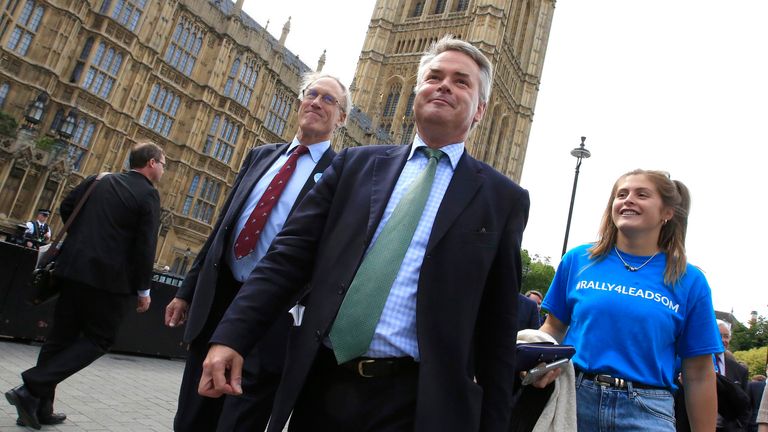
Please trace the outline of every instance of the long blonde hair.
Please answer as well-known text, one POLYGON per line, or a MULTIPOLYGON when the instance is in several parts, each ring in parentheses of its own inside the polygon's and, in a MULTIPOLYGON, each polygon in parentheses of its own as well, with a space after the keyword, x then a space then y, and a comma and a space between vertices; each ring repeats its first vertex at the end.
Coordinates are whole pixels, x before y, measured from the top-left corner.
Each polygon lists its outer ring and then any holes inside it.
POLYGON ((643 175, 654 184, 662 200, 663 205, 674 210, 673 217, 662 225, 657 244, 661 251, 665 252, 667 257, 664 275, 664 283, 671 286, 678 282, 686 272, 687 260, 685 250, 685 241, 690 203, 690 196, 688 188, 681 182, 676 180, 671 180, 668 173, 660 171, 636 169, 619 177, 613 187, 603 216, 598 235, 598 240, 593 246, 589 248, 590 258, 601 259, 609 253, 616 243, 618 230, 612 219, 612 211, 613 201, 620 181, 629 176, 636 175, 643 175))

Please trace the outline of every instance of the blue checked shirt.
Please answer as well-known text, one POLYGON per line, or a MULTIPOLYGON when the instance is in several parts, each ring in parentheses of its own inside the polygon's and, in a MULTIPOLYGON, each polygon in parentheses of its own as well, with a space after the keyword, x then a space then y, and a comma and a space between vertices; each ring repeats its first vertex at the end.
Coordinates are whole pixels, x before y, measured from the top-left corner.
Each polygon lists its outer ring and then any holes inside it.
POLYGON ((243 283, 266 253, 273 240, 281 230, 301 190, 325 152, 330 146, 330 141, 325 141, 307 146, 310 152, 298 158, 296 168, 276 204, 271 211, 253 252, 239 260, 235 259, 234 242, 247 221, 252 211, 258 203, 264 192, 287 160, 289 156, 300 143, 295 137, 285 152, 279 156, 275 162, 259 180, 251 191, 240 215, 228 245, 226 258, 235 279, 243 283))
MULTIPOLYGON (((445 146, 440 149, 446 154, 438 164, 434 181, 425 208, 385 304, 381 317, 377 325, 370 347, 365 356, 372 357, 393 357, 410 356, 419 361, 419 351, 416 330, 416 305, 419 276, 426 248, 436 215, 460 158, 464 151, 464 142, 445 146)), ((417 133, 407 161, 400 175, 368 250, 373 245, 392 214, 394 209, 417 176, 425 169, 429 158, 422 152, 416 152, 417 147, 426 146, 417 133)))

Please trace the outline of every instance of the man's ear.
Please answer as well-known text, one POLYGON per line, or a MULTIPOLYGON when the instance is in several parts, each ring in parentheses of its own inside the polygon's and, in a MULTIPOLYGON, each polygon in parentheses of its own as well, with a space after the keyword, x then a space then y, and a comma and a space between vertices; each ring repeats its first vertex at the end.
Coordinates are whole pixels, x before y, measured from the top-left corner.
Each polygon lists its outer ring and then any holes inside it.
POLYGON ((473 117, 473 124, 474 124, 480 121, 483 117, 486 110, 486 106, 487 106, 486 102, 480 102, 478 105, 477 110, 474 116, 473 117))

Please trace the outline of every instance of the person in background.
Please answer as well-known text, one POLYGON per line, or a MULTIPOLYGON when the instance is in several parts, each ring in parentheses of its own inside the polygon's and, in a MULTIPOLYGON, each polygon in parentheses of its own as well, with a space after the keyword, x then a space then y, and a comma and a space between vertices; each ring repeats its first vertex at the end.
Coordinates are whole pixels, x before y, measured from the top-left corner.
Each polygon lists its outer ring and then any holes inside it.
MULTIPOLYGON (((757 418, 760 404, 766 384, 766 375, 755 375, 749 383, 748 390, 748 395, 749 395, 752 408, 752 412, 747 430, 750 432, 757 432, 757 418)), ((768 367, 766 372, 768 375, 768 367)))
POLYGON ((184 340, 190 344, 180 390, 178 408, 174 421, 175 432, 210 431, 263 431, 268 421, 285 359, 285 350, 292 321, 287 311, 273 326, 265 340, 246 356, 244 367, 243 395, 209 399, 197 393, 203 362, 208 350, 210 337, 244 281, 263 256, 291 213, 328 167, 335 153, 330 147, 333 133, 345 123, 351 104, 348 90, 338 79, 326 74, 310 73, 305 75, 300 89, 301 99, 298 115, 298 129, 292 142, 257 146, 249 152, 210 236, 198 255, 175 296, 166 309, 165 324, 172 327, 186 323, 184 340), (266 214, 259 226, 247 226, 246 222, 255 214, 266 214), (240 239, 246 239, 250 235, 254 240, 250 246, 238 254, 240 239), (271 211, 261 212, 271 202, 277 202, 271 211))
POLYGON ((540 291, 536 290, 530 290, 526 292, 525 296, 530 299, 536 302, 538 308, 539 318, 539 322, 542 323, 546 320, 546 313, 541 309, 541 305, 544 297, 540 291))
POLYGON ((764 391, 761 400, 758 411, 756 422, 758 426, 757 431, 760 432, 768 432, 768 392, 764 391))
POLYGON ((536 302, 537 306, 539 310, 541 309, 541 305, 544 297, 543 296, 539 291, 535 290, 530 290, 526 292, 525 296, 530 299, 536 302))
MULTIPOLYGON (((686 261, 685 241, 690 201, 688 189, 681 181, 672 181, 664 171, 634 170, 621 176, 612 187, 596 243, 573 248, 563 258, 541 307, 550 313, 541 329, 561 342, 575 346, 574 364, 576 371, 578 431, 676 431, 672 391, 675 387, 675 360, 682 357, 682 376, 686 391, 685 401, 693 431, 711 431, 715 429, 717 399, 712 354, 724 351, 717 333, 710 288, 702 272, 686 261)), ((534 384, 541 389, 551 382, 560 372, 552 371, 534 384)))
POLYGON ((517 330, 518 332, 524 329, 538 329, 540 326, 539 308, 535 301, 527 297, 522 294, 518 294, 518 326, 517 330))
POLYGON ((54 276, 60 294, 55 307, 53 325, 41 350, 35 366, 21 373, 23 384, 5 393, 7 400, 16 407, 19 425, 40 429, 42 425, 54 425, 65 421, 66 415, 53 412, 55 391, 58 384, 104 355, 114 343, 118 330, 133 298, 137 296, 136 313, 146 312, 150 305, 150 285, 159 229, 160 199, 155 185, 165 173, 166 158, 162 149, 152 142, 135 144, 129 155, 130 172, 90 176, 68 194, 60 205, 61 218, 66 222, 85 193, 94 181, 98 181, 67 233, 67 238, 57 258, 54 276))
MULTIPOLYGON (((724 376, 734 384, 743 390, 744 394, 748 394, 748 369, 738 362, 728 350, 731 338, 731 325, 723 320, 717 320, 717 324, 724 350, 715 355, 716 372, 724 376)), ((716 432, 742 432, 746 431, 750 417, 750 410, 746 409, 736 417, 728 419, 718 414, 716 432)))
POLYGON ((48 218, 50 214, 50 210, 46 209, 39 209, 35 220, 29 221, 26 224, 26 229, 24 236, 26 241, 25 243, 27 247, 37 249, 49 242, 52 236, 52 232, 50 227, 47 222, 48 218))

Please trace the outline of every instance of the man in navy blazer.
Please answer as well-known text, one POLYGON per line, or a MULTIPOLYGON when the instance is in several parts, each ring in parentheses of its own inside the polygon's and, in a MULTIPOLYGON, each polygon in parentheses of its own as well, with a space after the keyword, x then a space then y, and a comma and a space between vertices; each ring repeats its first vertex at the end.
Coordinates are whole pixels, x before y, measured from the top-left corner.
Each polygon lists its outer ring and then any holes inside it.
POLYGON ((522 294, 518 294, 518 331, 525 329, 531 329, 538 330, 541 325, 538 306, 536 302, 522 294))
POLYGON ((57 258, 55 276, 60 293, 54 313, 54 323, 40 351, 36 366, 21 373, 25 384, 6 393, 6 397, 17 409, 19 415, 18 424, 36 429, 63 422, 67 415, 53 412, 54 395, 58 384, 105 354, 113 344, 120 325, 132 301, 137 301, 136 311, 143 314, 150 306, 150 285, 159 224, 160 200, 155 185, 165 173, 166 158, 162 149, 152 142, 137 143, 129 154, 130 171, 124 173, 92 175, 66 195, 60 206, 62 219, 66 222, 94 181, 98 181, 67 232, 67 237, 57 258))
POLYGON ((291 335, 286 366, 267 430, 279 432, 291 416, 290 431, 499 431, 507 429, 511 405, 515 354, 517 298, 521 279, 520 245, 530 203, 527 192, 489 166, 472 158, 463 148, 471 127, 482 119, 490 95, 491 63, 476 47, 448 36, 435 43, 422 58, 418 71, 414 107, 418 133, 412 146, 370 146, 345 149, 336 157, 321 180, 292 215, 266 255, 248 279, 212 337, 199 390, 209 396, 240 393, 242 359, 308 282, 310 286, 303 322, 291 335), (385 303, 368 351, 361 357, 338 364, 328 335, 360 265, 410 184, 429 162, 418 146, 442 150, 427 202, 385 303))
POLYGON ((243 395, 214 399, 200 396, 197 391, 210 336, 242 283, 264 254, 288 216, 321 176, 336 153, 329 147, 332 133, 344 123, 350 106, 348 90, 335 78, 326 74, 310 73, 304 76, 300 92, 299 128, 292 143, 262 145, 251 149, 244 162, 210 236, 198 254, 175 297, 166 308, 166 325, 173 327, 186 322, 184 341, 190 344, 180 391, 178 408, 174 423, 174 431, 240 431, 265 430, 284 363, 286 346, 292 321, 288 312, 283 313, 264 339, 246 357, 243 395), (234 244, 254 208, 268 192, 273 180, 284 165, 291 164, 288 156, 300 146, 307 146, 308 153, 297 158, 295 170, 278 199, 277 205, 270 212, 255 249, 247 256, 239 258, 235 255, 234 244))

